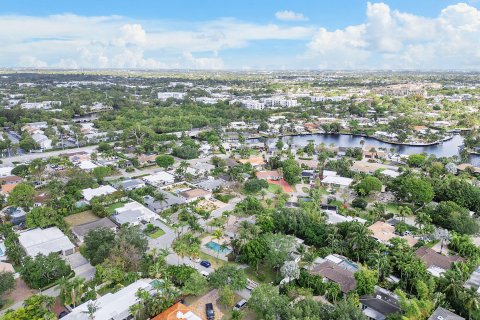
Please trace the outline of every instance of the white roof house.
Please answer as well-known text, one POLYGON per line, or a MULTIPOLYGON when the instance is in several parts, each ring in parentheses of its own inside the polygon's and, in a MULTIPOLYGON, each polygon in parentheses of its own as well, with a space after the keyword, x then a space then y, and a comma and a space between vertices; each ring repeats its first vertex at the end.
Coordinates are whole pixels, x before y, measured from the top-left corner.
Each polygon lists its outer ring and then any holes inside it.
POLYGON ((12 175, 11 174, 12 169, 13 171, 13 167, 0 167, 0 177, 4 177, 12 175))
POLYGON ((381 171, 381 175, 382 174, 389 177, 394 178, 398 177, 399 175, 400 177, 400 173, 396 171, 388 169, 381 171))
POLYGON ((142 178, 146 183, 155 186, 162 185, 166 185, 174 183, 174 179, 175 179, 174 175, 164 171, 160 171, 151 175, 146 176, 142 178))
POLYGON ((112 217, 117 223, 121 225, 125 224, 138 225, 142 221, 146 221, 150 222, 155 219, 157 219, 160 217, 158 215, 141 204, 137 202, 133 201, 126 204, 122 207, 116 209, 115 213, 112 217))
POLYGON ((346 187, 350 186, 353 181, 353 179, 344 177, 336 176, 326 176, 321 182, 322 184, 333 185, 333 186, 346 187))
POLYGON ((36 228, 19 233, 19 242, 28 256, 34 257, 40 253, 46 255, 53 253, 58 253, 64 255, 69 255, 74 253, 75 246, 63 232, 56 227, 44 229, 36 228))
MULTIPOLYGON (((148 291, 152 289, 152 280, 148 279, 141 279, 114 293, 109 293, 95 300, 95 304, 98 308, 94 315, 96 319, 120 320, 127 319, 130 315, 130 307, 139 302, 139 298, 137 298, 136 294, 139 289, 143 289, 148 291)), ((67 320, 89 320, 88 310, 88 306, 93 302, 90 300, 73 309, 72 312, 67 315, 62 319, 67 320)))
POLYGON ((38 133, 36 133, 31 136, 35 142, 39 145, 41 149, 51 149, 52 147, 52 140, 47 137, 46 135, 38 133))
POLYGON ((82 190, 82 193, 86 201, 91 201, 94 197, 98 196, 102 196, 106 195, 111 194, 117 191, 116 189, 109 185, 104 185, 106 186, 101 186, 97 188, 91 189, 93 188, 89 188, 82 190))
POLYGON ((78 165, 79 168, 86 171, 90 171, 99 166, 89 160, 84 160, 86 161, 81 161, 78 165))

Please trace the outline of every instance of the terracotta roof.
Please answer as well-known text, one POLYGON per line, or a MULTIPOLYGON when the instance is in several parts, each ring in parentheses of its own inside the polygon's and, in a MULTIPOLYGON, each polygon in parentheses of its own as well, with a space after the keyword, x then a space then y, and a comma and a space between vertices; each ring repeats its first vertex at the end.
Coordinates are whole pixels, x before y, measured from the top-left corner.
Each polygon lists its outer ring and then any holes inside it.
POLYGON ((203 189, 197 188, 198 189, 193 189, 182 192, 180 194, 186 198, 190 198, 201 197, 211 194, 210 192, 203 189))
POLYGON ((3 184, 5 185, 1 185, 1 191, 3 194, 7 194, 11 192, 15 188, 17 184, 3 184))
POLYGON ((368 228, 372 233, 372 237, 383 243, 388 243, 391 238, 398 237, 406 240, 409 246, 414 246, 418 241, 417 239, 411 236, 400 236, 395 233, 395 227, 389 224, 382 221, 377 221, 372 225, 368 228))
POLYGON ((14 175, 9 176, 0 178, 0 184, 6 184, 17 183, 22 181, 22 178, 14 175))
POLYGON ((256 172, 256 177, 259 179, 265 179, 280 178, 283 176, 276 170, 272 170, 270 171, 262 171, 256 172))
POLYGON ((314 275, 318 275, 328 279, 340 285, 342 292, 347 293, 355 289, 356 285, 354 274, 350 271, 346 270, 339 266, 329 261, 326 261, 315 266, 311 269, 310 273, 314 275))
POLYGON ((434 266, 439 267, 446 270, 450 269, 453 262, 464 261, 464 259, 459 256, 446 256, 439 253, 430 248, 426 247, 421 247, 415 252, 416 256, 420 258, 428 267, 434 266))
POLYGON ((0 262, 0 272, 8 272, 15 273, 15 271, 12 265, 12 264, 4 262, 0 262))
POLYGON ((196 315, 192 309, 183 304, 179 302, 178 302, 167 309, 160 314, 154 317, 152 320, 168 320, 185 319, 189 319, 188 314, 186 317, 185 315, 190 312, 193 314, 190 318, 195 319, 194 315, 198 318, 202 318, 200 316, 196 315))
POLYGON ((253 166, 264 165, 265 163, 263 157, 250 157, 252 158, 244 159, 239 159, 239 162, 243 164, 249 163, 253 166))

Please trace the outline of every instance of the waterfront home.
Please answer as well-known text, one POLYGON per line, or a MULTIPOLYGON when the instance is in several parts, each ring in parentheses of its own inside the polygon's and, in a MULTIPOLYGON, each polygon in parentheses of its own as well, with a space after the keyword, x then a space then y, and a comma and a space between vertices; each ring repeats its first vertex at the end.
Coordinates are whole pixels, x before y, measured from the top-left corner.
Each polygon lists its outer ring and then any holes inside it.
POLYGON ((263 157, 259 156, 255 156, 257 157, 251 157, 247 159, 240 159, 237 161, 243 164, 247 164, 248 163, 252 165, 252 167, 258 170, 261 170, 264 166, 266 163, 263 157))
POLYGON ((378 170, 385 170, 398 171, 398 167, 390 165, 386 165, 381 163, 364 161, 354 161, 351 167, 351 171, 357 172, 371 174, 375 173, 378 170))

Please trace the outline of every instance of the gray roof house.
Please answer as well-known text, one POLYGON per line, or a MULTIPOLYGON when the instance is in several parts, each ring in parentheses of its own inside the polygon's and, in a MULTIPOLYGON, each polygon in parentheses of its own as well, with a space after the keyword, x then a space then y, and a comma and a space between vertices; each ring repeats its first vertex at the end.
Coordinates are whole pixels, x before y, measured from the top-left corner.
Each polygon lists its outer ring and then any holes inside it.
POLYGON ((362 308, 362 312, 370 319, 377 320, 384 320, 388 315, 401 312, 401 309, 399 305, 398 296, 387 290, 377 286, 373 294, 361 296, 359 300, 362 308))
POLYGON ((227 183, 225 180, 221 179, 215 179, 210 177, 207 179, 197 183, 196 185, 201 188, 209 191, 213 191, 218 189, 227 185, 227 183))
POLYGON ((104 228, 110 229, 115 231, 117 227, 117 225, 109 219, 107 218, 103 218, 94 221, 79 225, 75 226, 72 228, 72 232, 78 240, 82 243, 83 243, 85 235, 90 231, 96 229, 103 227, 104 228))
POLYGON ((172 194, 161 190, 158 192, 162 194, 166 197, 164 201, 156 201, 153 197, 149 196, 145 196, 144 198, 144 202, 147 207, 152 211, 156 213, 159 213, 173 206, 174 205, 179 205, 187 203, 185 202, 187 201, 183 198, 172 194))
POLYGON ((145 187, 145 182, 139 179, 127 179, 118 182, 114 184, 114 187, 117 189, 122 189, 128 191, 145 187))
POLYGON ((448 310, 441 307, 438 307, 434 312, 428 319, 429 320, 464 320, 466 319, 448 310))

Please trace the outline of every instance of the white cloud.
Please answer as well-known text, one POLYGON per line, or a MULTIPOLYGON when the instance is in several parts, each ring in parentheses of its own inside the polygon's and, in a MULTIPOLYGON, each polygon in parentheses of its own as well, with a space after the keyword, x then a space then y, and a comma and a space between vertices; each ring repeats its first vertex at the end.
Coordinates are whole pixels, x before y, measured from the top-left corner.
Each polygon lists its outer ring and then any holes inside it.
POLYGON ((293 11, 289 10, 285 10, 283 11, 279 11, 275 13, 275 17, 279 20, 286 21, 305 21, 309 19, 306 17, 301 13, 297 13, 293 11))
POLYGON ((170 21, 152 20, 131 22, 128 18, 116 16, 88 17, 68 14, 42 17, 16 16, 0 16, 0 42, 3 46, 0 52, 0 66, 33 66, 69 68, 202 68, 221 69, 225 67, 222 57, 222 50, 248 47, 253 41, 276 40, 307 40, 313 35, 314 29, 310 27, 288 26, 279 26, 275 24, 257 24, 227 18, 198 23, 172 25, 170 21))
POLYGON ((349 26, 343 29, 329 31, 324 28, 319 28, 307 46, 308 50, 304 58, 310 61, 316 61, 317 66, 325 68, 354 68, 365 69, 370 68, 417 69, 476 69, 480 68, 480 10, 464 3, 449 6, 442 10, 436 18, 427 18, 393 10, 387 5, 383 3, 368 3, 365 22, 358 25, 349 26))

